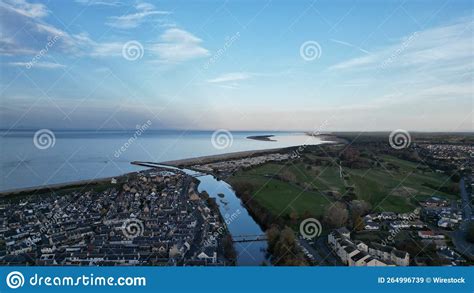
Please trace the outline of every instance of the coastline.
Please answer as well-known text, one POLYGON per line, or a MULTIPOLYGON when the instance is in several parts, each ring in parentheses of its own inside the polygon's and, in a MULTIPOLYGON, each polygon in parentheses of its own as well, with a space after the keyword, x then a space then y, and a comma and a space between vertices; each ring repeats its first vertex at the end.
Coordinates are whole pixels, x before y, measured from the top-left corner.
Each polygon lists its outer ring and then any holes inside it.
MULTIPOLYGON (((86 186, 93 188, 103 184, 109 184, 113 178, 119 181, 129 176, 134 176, 141 171, 134 171, 116 176, 82 180, 36 186, 0 191, 0 198, 10 196, 21 196, 35 194, 42 194, 46 193, 79 188, 86 186)), ((270 149, 250 151, 245 151, 222 154, 189 158, 177 160, 161 162, 145 162, 133 161, 129 163, 132 164, 150 168, 155 168, 157 167, 150 164, 157 164, 174 167, 187 167, 198 164, 212 163, 227 160, 237 159, 245 157, 249 157, 257 155, 279 152, 288 148, 276 148, 274 149, 270 149)))
MULTIPOLYGON (((222 161, 239 159, 247 157, 251 157, 264 154, 276 153, 294 148, 298 148, 297 147, 278 148, 274 148, 261 150, 243 151, 221 154, 205 156, 196 157, 176 160, 161 162, 158 164, 171 166, 176 167, 187 167, 199 164, 206 164, 218 162, 222 161)), ((156 164, 156 162, 140 162, 143 163, 151 163, 156 164)), ((136 161, 133 161, 132 164, 136 163, 136 161)))
MULTIPOLYGON (((136 165, 148 168, 156 168, 156 164, 173 167, 182 168, 189 168, 194 165, 214 163, 229 160, 233 160, 266 154, 270 154, 290 151, 299 147, 300 146, 290 146, 292 147, 272 148, 260 150, 243 151, 196 157, 159 162, 135 161, 131 161, 130 164, 136 165)), ((137 174, 141 171, 134 171, 114 176, 91 179, 88 179, 58 183, 20 188, 9 189, 0 191, 0 198, 11 196, 22 196, 34 194, 40 194, 84 187, 85 186, 92 187, 97 187, 103 184, 111 185, 111 180, 115 179, 118 181, 128 176, 132 176, 137 174)), ((332 134, 325 135, 315 135, 325 139, 322 144, 336 143, 344 143, 347 141, 332 134)), ((316 136, 310 133, 305 133, 310 136, 316 136)), ((270 135, 265 135, 261 137, 270 137, 270 135)), ((209 175, 217 176, 217 174, 211 174, 209 175)))
POLYGON ((136 175, 140 171, 134 171, 117 176, 109 177, 104 177, 93 179, 88 179, 68 182, 51 184, 45 185, 22 188, 5 190, 0 192, 0 197, 13 196, 17 196, 28 195, 32 193, 37 194, 43 194, 49 192, 65 190, 70 189, 74 189, 89 185, 92 187, 97 187, 102 184, 110 184, 111 180, 116 178, 118 182, 120 178, 124 178, 128 176, 132 176, 136 175))

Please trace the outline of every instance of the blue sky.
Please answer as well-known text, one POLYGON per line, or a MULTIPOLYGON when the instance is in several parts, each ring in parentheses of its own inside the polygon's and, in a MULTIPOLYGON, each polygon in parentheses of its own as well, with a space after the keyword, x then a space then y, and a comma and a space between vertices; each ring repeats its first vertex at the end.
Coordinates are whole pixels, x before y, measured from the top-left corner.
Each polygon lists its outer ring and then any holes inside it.
POLYGON ((153 123, 152 128, 256 130, 386 130, 401 129, 427 131, 472 131, 474 52, 473 1, 167 1, 110 1, 104 0, 48 1, 2 0, 0 6, 1 41, 0 128, 39 128, 132 129, 150 119, 153 123))

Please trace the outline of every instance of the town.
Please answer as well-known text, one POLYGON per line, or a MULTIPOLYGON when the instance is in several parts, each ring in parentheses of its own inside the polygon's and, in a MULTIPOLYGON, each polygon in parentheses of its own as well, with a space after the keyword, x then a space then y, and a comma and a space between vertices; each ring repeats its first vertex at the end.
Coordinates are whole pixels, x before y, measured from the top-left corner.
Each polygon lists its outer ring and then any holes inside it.
POLYGON ((228 261, 224 256, 225 226, 211 198, 197 192, 197 180, 181 172, 173 172, 153 169, 114 179, 100 191, 87 190, 87 186, 65 194, 59 195, 54 192, 44 195, 32 195, 27 198, 10 199, 2 198, 0 208, 0 233, 2 237, 0 244, 0 264, 5 265, 180 265, 226 265, 228 261))
POLYGON ((471 265, 474 255, 472 213, 472 146, 464 143, 448 143, 420 142, 405 150, 394 150, 373 137, 363 137, 351 142, 349 137, 342 136, 337 144, 303 146, 254 152, 246 152, 183 160, 164 164, 145 162, 131 162, 150 169, 113 178, 98 185, 69 188, 7 197, 0 199, 0 234, 4 237, 0 244, 0 263, 6 265, 113 265, 214 266, 235 265, 238 257, 233 244, 268 240, 266 251, 273 265, 299 265, 396 266, 471 265), (244 219, 241 213, 228 221, 221 216, 220 205, 225 209, 228 202, 220 192, 212 197, 205 192, 198 192, 199 176, 214 176, 216 182, 226 180, 241 203, 262 230, 261 235, 231 235, 226 224, 244 219), (309 237, 301 232, 301 224, 308 220, 316 224, 317 233, 309 237))
POLYGON ((448 137, 447 141, 439 144, 437 135, 421 137, 407 149, 397 150, 390 147, 385 137, 368 134, 351 141, 351 135, 343 134, 339 138, 345 139, 347 143, 318 146, 303 146, 275 151, 270 153, 192 165, 191 168, 205 172, 211 172, 229 182, 260 224, 267 230, 276 226, 280 229, 290 226, 298 236, 297 225, 307 219, 318 219, 324 228, 322 235, 315 239, 308 239, 300 235, 294 239, 296 250, 302 252, 303 258, 297 253, 287 262, 278 262, 273 264, 291 265, 296 262, 301 265, 394 266, 467 265, 473 262, 474 246, 468 235, 473 235, 472 212, 472 159, 474 152, 472 144, 460 141, 460 136, 448 137))

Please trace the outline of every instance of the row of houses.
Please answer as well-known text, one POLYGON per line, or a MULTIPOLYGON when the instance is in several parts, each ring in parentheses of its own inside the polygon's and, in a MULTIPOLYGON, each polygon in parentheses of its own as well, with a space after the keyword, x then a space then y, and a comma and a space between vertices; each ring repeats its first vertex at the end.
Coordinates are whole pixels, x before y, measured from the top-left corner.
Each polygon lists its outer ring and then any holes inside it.
POLYGON ((364 223, 364 230, 377 231, 385 228, 389 230, 402 229, 406 229, 410 228, 415 229, 420 229, 425 227, 426 225, 419 219, 420 209, 416 209, 410 213, 400 213, 388 212, 374 213, 366 215, 363 219, 364 223))
POLYGON ((463 218, 462 209, 459 208, 459 204, 456 202, 451 202, 451 203, 445 200, 434 196, 420 203, 422 206, 422 215, 424 220, 431 223, 436 225, 441 228, 446 229, 454 229, 462 222, 463 218))
POLYGON ((393 247, 376 243, 367 244, 359 240, 351 240, 351 234, 347 228, 343 227, 332 231, 328 236, 328 242, 330 246, 343 263, 349 266, 408 266, 410 262, 410 258, 408 253, 397 249, 393 247))

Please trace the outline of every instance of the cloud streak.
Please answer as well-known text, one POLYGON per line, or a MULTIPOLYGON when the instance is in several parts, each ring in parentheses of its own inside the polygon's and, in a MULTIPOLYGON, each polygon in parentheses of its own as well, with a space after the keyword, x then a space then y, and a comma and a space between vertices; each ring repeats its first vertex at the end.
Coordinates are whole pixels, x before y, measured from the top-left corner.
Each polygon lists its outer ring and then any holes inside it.
POLYGON ((249 73, 243 72, 234 72, 232 73, 227 73, 219 76, 212 79, 207 80, 207 82, 212 83, 219 83, 234 82, 239 81, 246 80, 252 77, 253 75, 249 73))
POLYGON ((341 70, 358 70, 377 69, 383 66, 390 68, 404 68, 412 66, 428 66, 437 67, 462 63, 473 59, 474 55, 472 36, 473 20, 462 20, 450 25, 438 27, 416 32, 401 39, 398 43, 378 50, 365 56, 350 59, 333 65, 330 69, 341 70))
POLYGON ((210 55, 208 50, 201 46, 202 40, 189 32, 182 29, 174 28, 166 30, 161 36, 161 42, 150 45, 150 51, 159 56, 161 62, 168 63, 177 63, 189 60, 205 57, 210 55))
POLYGON ((157 10, 154 5, 147 3, 140 3, 135 6, 136 12, 119 16, 112 16, 108 18, 106 25, 114 28, 125 29, 130 29, 135 28, 146 22, 152 20, 153 16, 164 15, 168 15, 172 13, 168 11, 157 10))
POLYGON ((9 64, 10 66, 30 68, 35 68, 54 69, 62 68, 66 67, 65 65, 57 63, 51 62, 10 62, 9 64))
POLYGON ((339 40, 333 39, 331 39, 331 41, 342 45, 357 49, 358 50, 366 54, 370 54, 370 52, 362 48, 347 42, 339 40))

